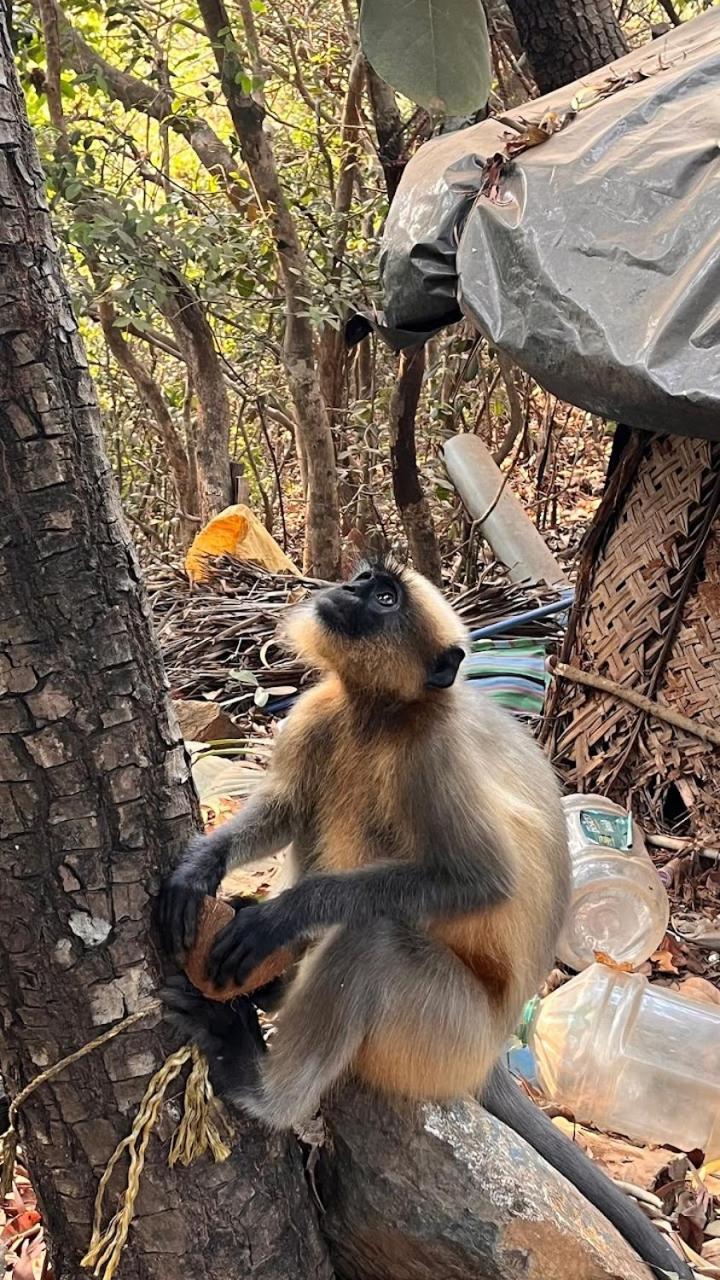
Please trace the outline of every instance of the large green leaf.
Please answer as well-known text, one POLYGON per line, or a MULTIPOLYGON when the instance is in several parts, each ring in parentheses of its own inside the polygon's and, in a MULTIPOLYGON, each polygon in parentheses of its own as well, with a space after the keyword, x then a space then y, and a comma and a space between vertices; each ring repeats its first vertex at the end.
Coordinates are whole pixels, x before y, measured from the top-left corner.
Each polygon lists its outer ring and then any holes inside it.
POLYGON ((373 68, 393 87, 418 104, 449 115, 466 115, 485 105, 491 85, 490 43, 482 0, 363 0, 360 27, 362 47, 373 68))

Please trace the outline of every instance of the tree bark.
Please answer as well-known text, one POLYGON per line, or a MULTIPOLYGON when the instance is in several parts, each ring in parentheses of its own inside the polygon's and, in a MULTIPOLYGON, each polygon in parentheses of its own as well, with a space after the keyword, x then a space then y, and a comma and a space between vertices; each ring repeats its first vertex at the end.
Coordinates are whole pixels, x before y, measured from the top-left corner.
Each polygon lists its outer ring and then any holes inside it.
POLYGON ((394 91, 366 62, 366 78, 368 95, 378 146, 378 157, 384 176, 388 200, 391 204, 407 162, 407 155, 405 151, 405 128, 394 91))
POLYGON ((286 302, 284 363, 306 470, 306 528, 305 569, 319 576, 335 577, 340 569, 340 527, 336 460, 330 423, 318 376, 312 327, 306 312, 312 294, 304 251, 281 185, 271 141, 263 129, 265 109, 241 88, 240 78, 242 70, 229 16, 222 0, 199 0, 199 8, 215 54, 224 95, 257 198, 267 219, 273 239, 286 302))
POLYGON ((442 569, 438 544, 428 503, 421 486, 416 457, 415 421, 425 365, 425 350, 422 344, 404 351, 400 356, 399 369, 391 400, 389 418, 390 456, 394 496, 407 538, 411 557, 415 568, 438 586, 442 585, 442 569))
MULTIPOLYGON (((20 96, 3 9, 0 19, 0 157, 2 312, 0 331, 0 1004, 3 1011, 1 1071, 12 1094, 45 1067, 142 1005, 160 980, 160 962, 148 932, 151 899, 160 878, 175 860, 196 818, 196 805, 177 724, 172 716, 137 565, 101 442, 99 414, 85 356, 60 272, 44 200, 42 176, 20 96)), ((298 1153, 286 1140, 270 1139, 248 1121, 238 1121, 233 1156, 225 1163, 170 1171, 165 1143, 177 1106, 166 1104, 148 1154, 135 1220, 121 1268, 125 1280, 186 1274, 216 1280, 238 1273, 262 1280, 329 1280, 330 1272, 306 1195, 298 1153)), ((23 1145, 41 1199, 57 1277, 78 1276, 79 1257, 88 1242, 97 1177, 128 1124, 148 1079, 169 1051, 168 1036, 156 1019, 151 1018, 33 1094, 23 1113, 23 1145)))
POLYGON ((222 366, 212 330, 207 320, 202 306, 191 287, 177 273, 168 271, 164 273, 167 292, 159 305, 171 328, 186 365, 196 396, 198 409, 195 439, 195 448, 201 516, 203 523, 234 501, 229 452, 231 423, 230 405, 222 366))
POLYGON ((514 20, 520 41, 527 54, 540 92, 547 93, 584 76, 627 52, 628 48, 611 0, 545 0, 542 4, 534 0, 507 0, 514 20))

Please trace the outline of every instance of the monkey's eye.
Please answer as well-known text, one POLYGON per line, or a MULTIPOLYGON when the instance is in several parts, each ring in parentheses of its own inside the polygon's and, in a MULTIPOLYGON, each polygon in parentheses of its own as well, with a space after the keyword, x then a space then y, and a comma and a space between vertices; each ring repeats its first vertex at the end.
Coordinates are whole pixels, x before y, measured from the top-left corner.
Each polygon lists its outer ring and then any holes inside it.
POLYGON ((391 586, 379 586, 375 592, 375 597, 378 603, 384 608, 391 608, 397 603, 397 593, 391 586))

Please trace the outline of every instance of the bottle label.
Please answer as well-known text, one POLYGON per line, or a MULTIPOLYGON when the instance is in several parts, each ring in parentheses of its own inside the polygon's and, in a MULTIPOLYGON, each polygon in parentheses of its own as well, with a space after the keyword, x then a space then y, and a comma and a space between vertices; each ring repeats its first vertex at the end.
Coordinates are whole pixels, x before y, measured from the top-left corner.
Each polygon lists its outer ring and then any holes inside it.
POLYGON ((596 810, 587 809, 580 812, 579 819, 583 833, 590 842, 605 847, 609 847, 621 852, 630 850, 633 842, 632 821, 632 813, 616 815, 596 810))

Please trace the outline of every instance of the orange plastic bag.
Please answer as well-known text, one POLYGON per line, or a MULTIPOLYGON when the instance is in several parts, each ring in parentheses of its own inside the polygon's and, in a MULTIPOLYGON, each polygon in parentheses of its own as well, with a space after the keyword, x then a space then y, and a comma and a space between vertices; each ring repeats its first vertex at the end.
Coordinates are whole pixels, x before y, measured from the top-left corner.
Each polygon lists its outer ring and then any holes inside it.
POLYGON ((204 557, 226 554, 257 563, 271 572, 300 575, 298 570, 248 506, 240 504, 227 507, 210 521, 195 537, 186 555, 185 567, 192 581, 201 581, 208 576, 204 557))

